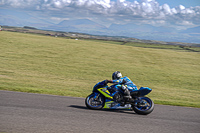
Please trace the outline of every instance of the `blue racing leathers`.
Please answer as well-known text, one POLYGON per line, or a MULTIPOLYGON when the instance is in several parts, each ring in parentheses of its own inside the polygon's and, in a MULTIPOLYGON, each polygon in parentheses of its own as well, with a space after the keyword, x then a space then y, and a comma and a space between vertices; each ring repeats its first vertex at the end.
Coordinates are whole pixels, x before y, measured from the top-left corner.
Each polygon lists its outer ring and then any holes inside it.
POLYGON ((130 90, 137 90, 137 87, 129 78, 125 76, 126 77, 123 77, 117 80, 111 80, 114 82, 112 83, 123 84, 130 90))

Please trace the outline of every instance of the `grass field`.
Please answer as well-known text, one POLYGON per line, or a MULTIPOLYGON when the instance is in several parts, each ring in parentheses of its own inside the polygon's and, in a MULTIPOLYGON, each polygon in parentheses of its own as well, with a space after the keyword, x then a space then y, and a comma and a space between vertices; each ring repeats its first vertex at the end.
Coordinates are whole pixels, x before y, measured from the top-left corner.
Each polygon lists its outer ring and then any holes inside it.
POLYGON ((93 87, 96 83, 105 79, 110 79, 113 72, 117 70, 122 72, 122 74, 128 76, 138 87, 147 86, 154 90, 148 95, 156 104, 161 104, 196 107, 200 107, 200 52, 188 52, 187 50, 183 50, 170 48, 161 49, 157 48, 145 48, 132 45, 134 44, 122 45, 117 45, 119 42, 103 41, 77 40, 62 38, 29 34, 1 31, 0 36, 0 90, 6 90, 28 92, 79 97, 85 97, 91 93, 93 87))

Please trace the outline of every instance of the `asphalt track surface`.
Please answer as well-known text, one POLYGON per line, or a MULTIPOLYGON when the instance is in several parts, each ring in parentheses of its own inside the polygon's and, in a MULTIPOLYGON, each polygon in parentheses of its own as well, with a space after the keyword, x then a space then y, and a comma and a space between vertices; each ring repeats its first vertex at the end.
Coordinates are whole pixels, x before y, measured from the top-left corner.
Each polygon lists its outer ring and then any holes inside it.
POLYGON ((84 98, 79 98, 59 96, 46 95, 27 93, 16 92, 6 91, 0 91, 0 133, 89 133, 134 133, 200 133, 200 108, 195 108, 181 107, 171 106, 155 105, 155 109, 151 114, 147 115, 138 115, 132 111, 126 110, 90 110, 85 107, 84 98))

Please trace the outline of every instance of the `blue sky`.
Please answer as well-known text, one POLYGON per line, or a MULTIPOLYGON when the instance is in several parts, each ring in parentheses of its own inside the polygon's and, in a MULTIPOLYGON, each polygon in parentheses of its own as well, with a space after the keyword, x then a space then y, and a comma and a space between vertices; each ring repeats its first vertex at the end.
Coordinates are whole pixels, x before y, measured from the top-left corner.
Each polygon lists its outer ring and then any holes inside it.
POLYGON ((157 0, 160 4, 164 4, 167 3, 170 7, 174 7, 180 5, 182 5, 186 7, 200 6, 200 0, 157 0))
MULTIPOLYGON (((105 26, 108 26, 114 23, 117 24, 125 24, 129 23, 140 24, 148 24, 156 26, 164 26, 173 27, 178 29, 191 27, 200 26, 200 0, 0 0, 0 9, 6 9, 6 11, 18 11, 30 14, 35 17, 46 20, 53 23, 58 23, 64 20, 79 19, 89 19, 105 26)), ((2 14, 0 11, 0 15, 2 14)))
MULTIPOLYGON (((185 6, 186 7, 200 6, 200 0, 157 0, 157 1, 160 5, 167 4, 171 7, 175 7, 181 5, 185 6)), ((135 0, 126 0, 132 2, 135 0)), ((112 0, 115 1, 117 0, 112 0)))

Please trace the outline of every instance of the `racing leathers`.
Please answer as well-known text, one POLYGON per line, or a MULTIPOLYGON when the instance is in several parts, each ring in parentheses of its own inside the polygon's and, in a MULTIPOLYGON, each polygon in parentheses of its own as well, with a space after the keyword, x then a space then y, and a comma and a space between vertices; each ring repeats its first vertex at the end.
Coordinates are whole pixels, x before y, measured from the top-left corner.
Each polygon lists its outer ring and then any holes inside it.
POLYGON ((124 92, 124 98, 131 98, 130 94, 130 90, 135 90, 136 89, 137 91, 137 87, 128 77, 124 76, 126 77, 123 77, 117 80, 107 80, 108 84, 109 83, 119 84, 122 85, 122 89, 124 92))

